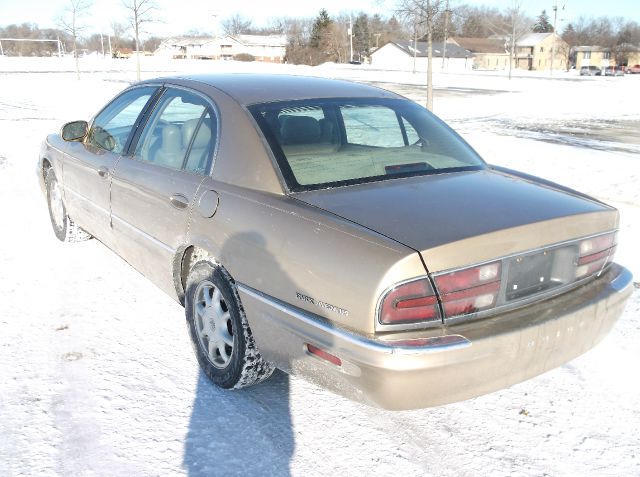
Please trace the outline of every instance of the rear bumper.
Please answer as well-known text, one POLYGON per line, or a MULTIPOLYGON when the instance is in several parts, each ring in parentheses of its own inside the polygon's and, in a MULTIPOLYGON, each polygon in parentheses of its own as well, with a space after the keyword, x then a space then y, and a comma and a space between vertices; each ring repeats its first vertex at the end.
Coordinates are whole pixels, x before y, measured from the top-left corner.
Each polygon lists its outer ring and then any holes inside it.
POLYGON ((238 288, 257 344, 265 358, 287 372, 304 375, 312 381, 349 398, 383 408, 396 410, 428 407, 464 400, 507 387, 559 366, 591 349, 609 332, 623 311, 625 303, 632 291, 632 273, 614 263, 601 277, 575 290, 540 303, 489 318, 436 329, 386 335, 377 338, 366 337, 333 327, 328 323, 240 284, 238 288), (337 366, 321 360, 305 351, 307 342, 341 358, 342 366, 337 366))

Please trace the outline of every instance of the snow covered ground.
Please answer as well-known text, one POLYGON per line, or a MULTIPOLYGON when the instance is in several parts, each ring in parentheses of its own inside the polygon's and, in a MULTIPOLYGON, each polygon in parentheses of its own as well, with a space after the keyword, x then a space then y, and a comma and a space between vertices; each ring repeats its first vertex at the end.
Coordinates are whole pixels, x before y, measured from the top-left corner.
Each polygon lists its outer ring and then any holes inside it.
MULTIPOLYGON (((226 392, 213 387, 200 373, 188 339, 181 308, 96 240, 66 245, 55 240, 34 174, 40 140, 67 120, 87 118, 134 78, 132 61, 83 61, 82 81, 77 82, 70 59, 0 59, 0 358, 0 476, 8 475, 142 475, 469 475, 640 476, 640 387, 637 366, 640 361, 640 292, 636 291, 618 325, 601 345, 567 365, 509 389, 460 403, 420 411, 386 412, 350 402, 302 380, 279 373, 265 383, 246 391, 226 392)), ((640 75, 612 78, 582 78, 566 73, 521 75, 510 81, 492 72, 459 75, 437 74, 435 109, 490 162, 532 173, 587 192, 620 208, 622 219, 618 260, 640 277, 640 125, 637 96, 640 75)), ((423 102, 422 75, 329 65, 313 68, 223 62, 158 62, 144 58, 144 78, 179 71, 264 70, 347 78, 383 85, 423 102)))

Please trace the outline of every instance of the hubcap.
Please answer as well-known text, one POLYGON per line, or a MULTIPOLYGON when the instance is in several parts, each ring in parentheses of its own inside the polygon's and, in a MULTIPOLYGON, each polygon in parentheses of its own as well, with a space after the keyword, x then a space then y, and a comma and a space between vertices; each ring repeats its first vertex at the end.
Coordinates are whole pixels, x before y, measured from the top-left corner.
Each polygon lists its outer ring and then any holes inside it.
POLYGON ((203 281, 198 286, 195 293, 194 322, 196 331, 201 348, 210 361, 216 368, 223 369, 229 364, 233 350, 233 330, 231 318, 227 305, 220 291, 209 281, 203 281))
POLYGON ((62 228, 64 224, 64 209, 60 187, 57 181, 54 180, 52 183, 49 194, 50 194, 50 202, 52 217, 56 226, 62 228))

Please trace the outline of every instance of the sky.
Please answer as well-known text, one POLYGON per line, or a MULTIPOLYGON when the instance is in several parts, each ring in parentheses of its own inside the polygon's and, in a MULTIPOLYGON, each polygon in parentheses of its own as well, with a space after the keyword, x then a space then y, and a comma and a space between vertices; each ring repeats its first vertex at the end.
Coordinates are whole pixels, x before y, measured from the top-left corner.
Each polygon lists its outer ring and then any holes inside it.
MULTIPOLYGON (((390 16, 397 2, 393 0, 277 0, 264 1, 236 0, 230 2, 221 2, 217 0, 154 0, 159 8, 154 17, 157 21, 146 25, 147 32, 160 36, 176 35, 195 30, 213 34, 220 31, 220 20, 237 13, 252 19, 255 25, 266 25, 270 18, 287 17, 313 17, 323 6, 332 15, 350 11, 357 12, 362 11, 390 16)), ((35 23, 42 27, 56 27, 56 21, 70 0, 0 0, 0 26, 16 23, 35 23)), ((558 29, 562 30, 563 25, 579 17, 619 16, 640 22, 640 3, 636 0, 613 0, 605 2, 601 0, 558 0, 560 10, 558 29)), ((122 4, 122 0, 94 0, 89 16, 85 19, 89 31, 109 33, 112 21, 126 22, 127 13, 122 4)), ((555 0, 523 0, 522 4, 529 15, 536 16, 545 8, 551 17, 555 0)), ((510 0, 451 0, 451 5, 468 4, 493 6, 502 9, 511 4, 510 0)))

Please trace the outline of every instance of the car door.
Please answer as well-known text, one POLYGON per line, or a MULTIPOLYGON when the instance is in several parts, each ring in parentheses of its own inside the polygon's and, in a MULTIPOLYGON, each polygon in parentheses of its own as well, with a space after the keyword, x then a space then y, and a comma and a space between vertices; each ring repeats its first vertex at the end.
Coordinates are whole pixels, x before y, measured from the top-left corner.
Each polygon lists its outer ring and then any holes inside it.
POLYGON ((132 136, 138 121, 158 87, 145 86, 131 89, 118 96, 95 117, 83 142, 70 142, 66 151, 63 170, 63 177, 65 192, 65 200, 70 216, 87 231, 111 246, 110 211, 110 187, 111 173, 132 136))
POLYGON ((173 294, 173 261, 176 251, 185 241, 189 216, 196 193, 210 167, 217 136, 217 117, 214 106, 205 98, 197 93, 181 88, 167 88, 157 102, 147 122, 132 148, 133 154, 121 158, 112 177, 111 200, 112 222, 118 253, 166 292, 173 294))

